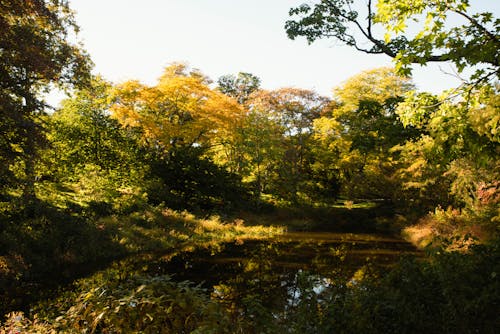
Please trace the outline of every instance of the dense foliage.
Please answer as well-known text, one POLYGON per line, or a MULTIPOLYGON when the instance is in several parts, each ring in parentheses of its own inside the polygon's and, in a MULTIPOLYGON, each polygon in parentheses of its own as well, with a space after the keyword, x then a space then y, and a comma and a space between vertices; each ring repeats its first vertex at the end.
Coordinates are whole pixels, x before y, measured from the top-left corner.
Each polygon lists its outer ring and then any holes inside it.
MULTIPOLYGON (((439 248, 426 259, 408 259, 391 269, 378 270, 369 266, 318 293, 313 282, 298 277, 300 299, 284 319, 272 314, 255 295, 244 296, 245 311, 234 310, 190 282, 177 282, 169 276, 150 276, 140 271, 110 270, 75 283, 73 290, 43 304, 35 318, 18 313, 10 316, 1 331, 20 330, 44 332, 245 332, 351 332, 355 333, 492 332, 498 329, 500 200, 499 20, 490 13, 470 13, 467 0, 397 1, 367 1, 365 15, 354 9, 355 0, 324 0, 292 9, 286 27, 290 37, 304 36, 310 41, 329 36, 366 53, 385 54, 395 59, 396 66, 361 72, 334 89, 331 99, 301 88, 261 89, 259 78, 249 72, 223 76, 215 83, 200 71, 178 62, 167 67, 154 86, 133 80, 117 84, 90 74, 90 57, 68 37, 78 30, 67 1, 35 0, 0 2, 0 312, 22 308, 26 310, 43 297, 42 291, 89 273, 119 257, 184 248, 202 247, 247 237, 259 238, 283 232, 271 227, 247 227, 242 219, 221 220, 220 216, 269 212, 276 207, 291 207, 295 217, 286 216, 281 224, 293 225, 308 208, 316 213, 309 217, 339 228, 346 220, 359 221, 352 207, 368 200, 398 215, 386 229, 399 232, 422 216, 419 225, 404 230, 420 246, 439 236, 439 248), (409 76, 412 63, 425 64, 431 61, 450 61, 461 71, 470 69, 472 76, 458 89, 438 95, 416 90, 409 76), (55 85, 73 90, 56 110, 48 110, 41 96, 55 85), (340 201, 344 203, 342 215, 320 219, 319 215, 340 201), (425 18, 413 36, 408 22, 425 18), (451 15, 459 16, 461 23, 449 25, 451 15), (377 38, 380 27, 387 33, 377 38)), ((388 225, 386 217, 370 217, 373 225, 388 225)), ((316 226, 307 220, 300 228, 316 226)))
POLYGON ((363 1, 351 0, 321 0, 299 6, 290 10, 290 15, 294 18, 286 22, 286 29, 289 37, 293 39, 299 36, 306 37, 310 43, 321 38, 333 38, 366 54, 384 54, 394 59, 400 73, 410 74, 412 64, 425 64, 429 62, 453 62, 460 72, 466 68, 478 66, 471 79, 480 83, 499 76, 500 22, 489 12, 471 12, 469 0, 432 0, 428 1, 396 0, 363 1))
POLYGON ((38 118, 44 109, 44 103, 39 94, 48 90, 51 84, 65 86, 77 84, 85 81, 88 75, 89 63, 87 55, 76 45, 69 42, 67 36, 77 29, 71 11, 66 2, 36 0, 27 2, 11 0, 2 2, 0 9, 0 54, 1 58, 0 71, 0 129, 2 134, 0 138, 0 190, 5 197, 5 189, 11 187, 21 187, 26 201, 31 202, 34 196, 35 162, 38 148, 45 143, 43 131, 38 118))

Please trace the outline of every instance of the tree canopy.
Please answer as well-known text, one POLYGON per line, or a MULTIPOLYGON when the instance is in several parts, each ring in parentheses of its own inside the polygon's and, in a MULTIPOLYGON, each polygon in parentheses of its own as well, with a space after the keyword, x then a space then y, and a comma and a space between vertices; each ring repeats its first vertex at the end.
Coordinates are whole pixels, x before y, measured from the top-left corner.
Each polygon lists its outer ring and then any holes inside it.
POLYGON ((26 199, 34 197, 34 160, 37 149, 44 141, 41 127, 37 118, 44 111, 45 105, 40 93, 47 92, 51 84, 63 87, 85 82, 88 77, 90 65, 88 56, 79 45, 70 42, 69 36, 77 32, 78 28, 66 1, 50 0, 34 0, 28 1, 11 0, 0 3, 0 131, 0 176, 2 180, 0 186, 23 184, 26 199))
POLYGON ((362 1, 350 0, 322 0, 290 9, 291 20, 287 21, 285 26, 289 37, 293 39, 302 35, 310 42, 323 38, 331 38, 367 54, 384 54, 394 59, 400 73, 409 74, 411 70, 410 64, 424 64, 430 62, 441 62, 448 61, 454 63, 459 71, 471 66, 478 66, 472 77, 472 81, 483 81, 497 78, 500 74, 500 20, 494 18, 493 14, 489 12, 473 13, 468 0, 433 0, 429 1, 397 0, 362 1))
POLYGON ((166 68, 157 85, 152 87, 145 86, 136 81, 129 81, 117 86, 114 93, 114 104, 110 107, 114 117, 125 127, 136 128, 141 132, 143 140, 150 145, 166 152, 171 148, 182 147, 189 147, 194 145, 209 146, 214 145, 218 138, 224 138, 238 122, 242 115, 242 109, 233 99, 209 87, 207 78, 196 70, 190 71, 184 64, 175 64, 166 68))

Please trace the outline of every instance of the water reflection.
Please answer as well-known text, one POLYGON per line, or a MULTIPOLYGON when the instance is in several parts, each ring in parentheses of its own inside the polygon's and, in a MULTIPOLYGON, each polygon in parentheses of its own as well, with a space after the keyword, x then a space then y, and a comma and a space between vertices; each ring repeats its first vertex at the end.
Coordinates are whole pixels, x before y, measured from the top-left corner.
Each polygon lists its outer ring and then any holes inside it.
POLYGON ((209 250, 201 250, 181 253, 171 258, 160 260, 150 267, 150 274, 171 274, 178 280, 187 280, 200 284, 210 292, 212 298, 220 302, 236 317, 242 316, 259 321, 264 321, 265 316, 272 316, 274 322, 285 321, 298 308, 316 305, 323 300, 330 300, 335 297, 333 289, 355 283, 366 274, 365 270, 370 266, 387 266, 397 261, 402 253, 415 253, 415 249, 410 245, 400 240, 382 236, 355 234, 313 233, 289 233, 273 240, 263 241, 251 240, 223 245, 217 251, 209 250))

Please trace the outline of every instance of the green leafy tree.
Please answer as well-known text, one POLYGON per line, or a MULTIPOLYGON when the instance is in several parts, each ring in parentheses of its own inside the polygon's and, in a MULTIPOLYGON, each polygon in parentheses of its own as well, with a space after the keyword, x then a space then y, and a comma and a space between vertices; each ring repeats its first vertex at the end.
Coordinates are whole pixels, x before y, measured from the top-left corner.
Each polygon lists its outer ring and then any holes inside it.
POLYGON ((2 2, 0 7, 0 128, 2 133, 0 141, 0 175, 2 179, 2 186, 6 186, 6 180, 18 185, 21 180, 25 200, 29 203, 35 196, 35 165, 37 149, 44 141, 43 131, 37 116, 44 112, 45 105, 41 97, 42 93, 47 91, 51 84, 65 87, 84 81, 89 71, 89 60, 84 51, 77 45, 70 42, 68 36, 78 30, 67 2, 55 0, 35 0, 29 1, 11 0, 2 2), (16 163, 18 170, 17 176, 12 172, 16 163))
MULTIPOLYGON (((110 112, 112 85, 101 78, 97 77, 92 79, 87 88, 76 91, 73 97, 62 101, 61 108, 46 117, 47 137, 51 146, 42 152, 42 163, 37 166, 37 174, 41 176, 39 192, 45 192, 45 196, 50 196, 47 192, 55 193, 62 185, 66 195, 72 194, 67 200, 86 205, 97 205, 101 208, 115 206, 115 208, 134 205, 135 200, 142 201, 148 183, 145 179, 148 168, 143 161, 145 150, 138 145, 139 137, 135 133, 122 128, 118 122, 112 118, 110 112)), ((66 203, 52 203, 62 205, 66 203)))
POLYGON ((500 56, 500 21, 488 12, 473 13, 468 0, 432 0, 428 1, 398 0, 361 1, 351 0, 323 0, 308 4, 304 4, 289 11, 293 19, 286 22, 286 29, 289 37, 293 39, 299 36, 305 36, 310 43, 321 38, 333 38, 362 52, 370 54, 384 54, 394 59, 399 73, 410 74, 412 64, 425 64, 429 62, 453 62, 461 72, 465 67, 478 66, 472 78, 476 83, 498 77, 500 56))
POLYGON ((284 88, 272 91, 260 91, 253 95, 249 104, 251 109, 263 111, 270 122, 276 124, 279 137, 279 145, 282 153, 273 162, 275 173, 271 191, 282 198, 297 202, 301 194, 305 192, 305 186, 311 174, 311 158, 310 141, 313 131, 313 122, 323 112, 329 101, 325 98, 312 91, 293 88, 284 88))
POLYGON ((249 98, 252 93, 260 89, 260 78, 250 73, 243 72, 239 72, 237 76, 231 75, 225 75, 220 77, 217 82, 218 84, 218 89, 223 93, 236 99, 240 104, 244 104, 249 98))
POLYGON ((332 107, 332 112, 324 115, 315 121, 315 139, 316 143, 315 154, 316 160, 314 168, 325 173, 326 171, 335 172, 342 183, 343 194, 349 197, 374 198, 392 198, 397 187, 393 179, 393 174, 397 165, 397 155, 391 150, 395 146, 403 143, 419 134, 413 127, 404 128, 395 111, 404 94, 413 88, 411 81, 396 74, 394 70, 389 68, 382 68, 363 72, 347 80, 343 85, 334 90, 335 103, 332 107))
POLYGON ((283 156, 283 148, 281 144, 282 134, 282 130, 277 122, 270 117, 268 110, 257 107, 253 107, 248 113, 241 128, 238 129, 234 144, 238 151, 239 161, 239 172, 243 177, 243 181, 251 185, 255 197, 258 199, 262 193, 268 193, 273 179, 275 178, 277 161, 283 156))
POLYGON ((125 138, 126 132, 122 131, 118 122, 110 117, 109 108, 111 104, 110 91, 113 85, 98 77, 93 80, 88 88, 76 91, 74 97, 62 101, 61 108, 48 118, 51 128, 50 137, 54 161, 68 169, 64 173, 71 174, 76 166, 90 163, 108 169, 112 169, 131 159, 128 149, 133 147, 133 143, 125 138))
POLYGON ((399 173, 408 189, 418 192, 417 198, 432 200, 430 205, 443 205, 452 204, 456 207, 462 207, 482 222, 497 223, 499 217, 498 204, 500 190, 498 190, 500 146, 498 135, 500 128, 499 117, 498 88, 486 85, 474 91, 465 88, 462 93, 462 100, 451 101, 444 96, 435 96, 425 93, 410 93, 404 103, 399 105, 397 112, 406 125, 412 125, 422 129, 423 135, 413 142, 407 142, 401 147, 403 166, 399 173))

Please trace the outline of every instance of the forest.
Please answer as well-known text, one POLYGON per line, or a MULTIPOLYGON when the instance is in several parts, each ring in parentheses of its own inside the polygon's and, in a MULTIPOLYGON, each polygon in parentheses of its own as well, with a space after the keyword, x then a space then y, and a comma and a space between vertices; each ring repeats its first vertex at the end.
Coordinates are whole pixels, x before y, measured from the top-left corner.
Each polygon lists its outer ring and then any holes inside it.
POLYGON ((153 86, 134 80, 115 83, 94 72, 91 55, 70 37, 79 32, 75 16, 67 1, 51 0, 0 0, 0 333, 497 333, 500 329, 500 19, 486 11, 471 13, 468 0, 395 1, 317 0, 291 9, 284 30, 290 39, 333 40, 367 55, 383 54, 393 59, 395 65, 360 72, 333 89, 332 96, 323 96, 311 90, 292 87, 269 90, 261 87, 261 78, 249 72, 230 73, 214 79, 183 62, 169 64, 153 86), (434 62, 453 63, 463 84, 440 94, 429 93, 412 82, 412 67, 434 62), (69 93, 57 108, 51 108, 43 98, 56 87, 69 93), (241 257, 237 265, 223 265, 241 257))

